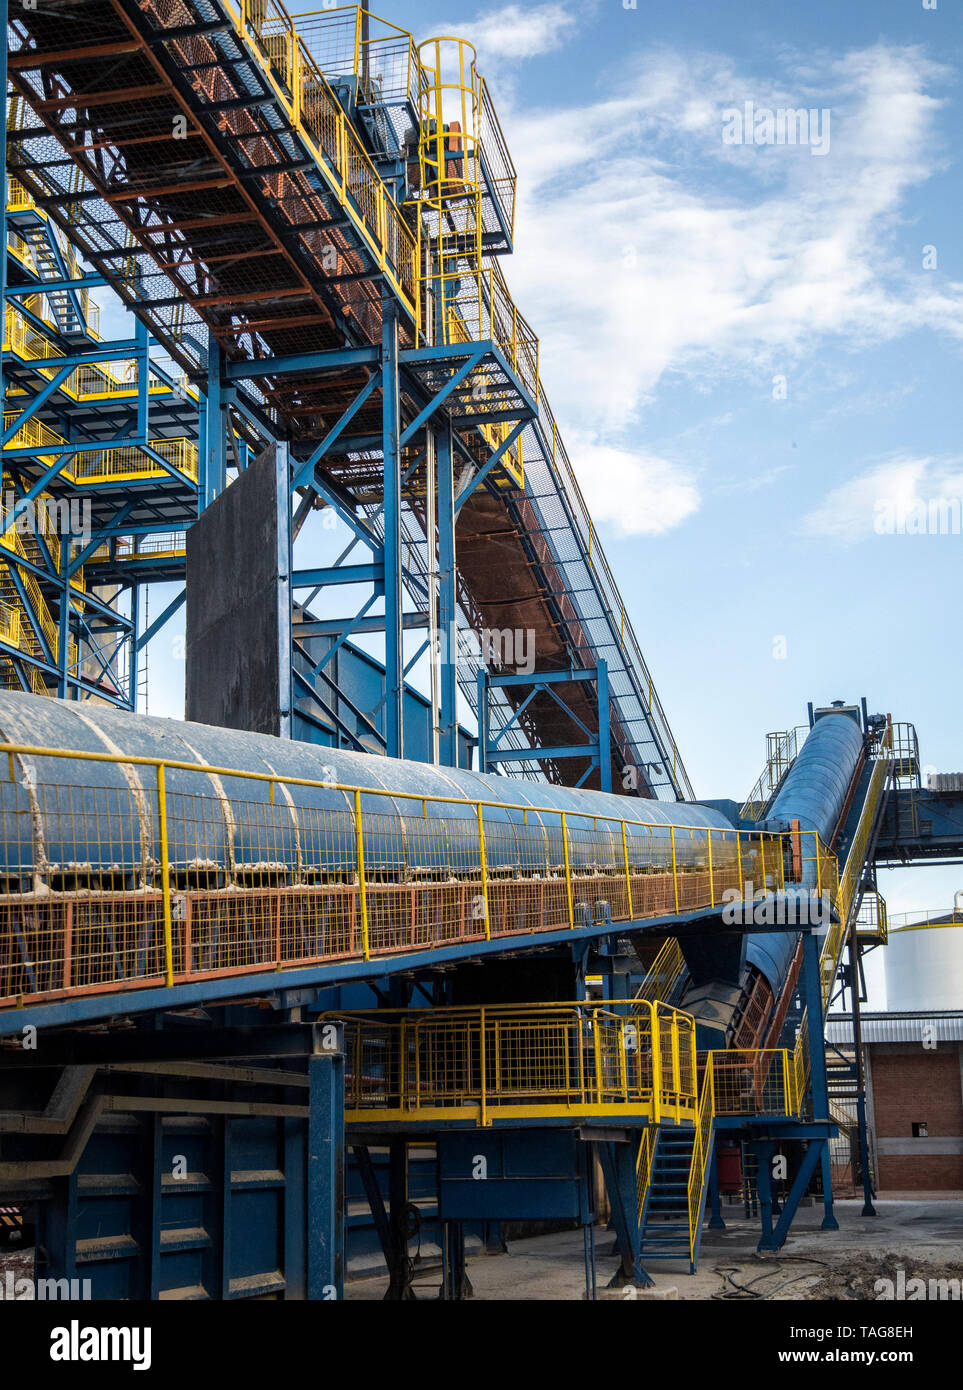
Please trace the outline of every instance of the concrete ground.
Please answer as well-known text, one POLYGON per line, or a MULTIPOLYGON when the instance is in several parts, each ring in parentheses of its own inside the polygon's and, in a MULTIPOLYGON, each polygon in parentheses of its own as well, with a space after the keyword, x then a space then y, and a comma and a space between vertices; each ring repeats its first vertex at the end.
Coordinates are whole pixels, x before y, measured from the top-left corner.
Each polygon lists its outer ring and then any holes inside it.
MULTIPOLYGON (((689 1276, 687 1263, 659 1263, 650 1268, 657 1290, 676 1289, 678 1299, 873 1300, 880 1296, 874 1286, 878 1279, 897 1280, 900 1267, 910 1279, 963 1279, 963 1202, 950 1194, 938 1194, 932 1199, 878 1200, 876 1218, 861 1216, 862 1201, 838 1200, 835 1208, 840 1230, 832 1232, 821 1231, 822 1206, 801 1209, 782 1252, 760 1256, 754 1251, 759 1237, 758 1219, 746 1221, 743 1207, 725 1207, 726 1231, 704 1231, 698 1273, 689 1276)), ((582 1233, 574 1231, 510 1241, 508 1254, 468 1256, 468 1271, 475 1299, 484 1301, 581 1300, 585 1292, 582 1233)), ((603 1290, 618 1267, 611 1233, 599 1228, 595 1232, 598 1289, 603 1290)), ((349 1282, 345 1295, 349 1301, 382 1299, 388 1281, 382 1276, 349 1282)), ((416 1278, 416 1292, 420 1298, 436 1297, 441 1276, 427 1270, 416 1278)))

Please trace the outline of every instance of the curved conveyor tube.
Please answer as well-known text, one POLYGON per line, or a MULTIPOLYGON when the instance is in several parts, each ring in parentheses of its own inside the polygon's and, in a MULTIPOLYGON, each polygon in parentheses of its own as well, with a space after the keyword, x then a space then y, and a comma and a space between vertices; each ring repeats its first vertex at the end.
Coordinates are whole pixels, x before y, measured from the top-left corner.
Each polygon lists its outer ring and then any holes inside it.
MULTIPOLYGON (((804 848, 799 893, 816 893, 818 872, 815 851, 815 834, 824 845, 829 845, 863 752, 864 742, 861 727, 849 710, 822 710, 759 828, 784 835, 798 822, 804 848)), ((750 969, 744 969, 738 986, 733 980, 717 980, 689 989, 680 1006, 694 1012, 707 1026, 733 1034, 738 1025, 742 1000, 747 996, 752 977, 750 969)), ((798 934, 784 931, 750 933, 746 940, 745 964, 759 971, 768 984, 774 1001, 780 999, 798 944, 798 934)), ((765 885, 757 881, 756 891, 765 885)))

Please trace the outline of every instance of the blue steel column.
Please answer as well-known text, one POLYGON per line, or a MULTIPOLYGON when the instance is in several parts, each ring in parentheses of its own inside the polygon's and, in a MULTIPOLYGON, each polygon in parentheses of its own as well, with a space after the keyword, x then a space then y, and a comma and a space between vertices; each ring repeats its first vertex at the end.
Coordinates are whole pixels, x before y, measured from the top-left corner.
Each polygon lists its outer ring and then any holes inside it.
POLYGON ((456 599, 457 589, 453 456, 450 422, 446 422, 438 433, 436 453, 437 461, 437 501, 439 593, 439 624, 444 659, 441 664, 440 759, 442 765, 453 767, 458 766, 458 729, 457 706, 458 644, 456 599))
MULTIPOLYGON (((69 572, 71 545, 71 533, 69 528, 65 535, 61 536, 58 570, 58 578, 60 582, 57 663, 57 694, 60 699, 68 699, 67 673, 69 654, 69 572)), ((75 687, 72 693, 74 699, 79 698, 79 690, 75 687)))
POLYGON ((717 1151, 718 1147, 715 1138, 712 1143, 712 1149, 709 1172, 709 1191, 711 1215, 708 1228, 712 1230, 726 1229, 722 1213, 718 1175, 717 1151))
POLYGON ((149 336, 146 325, 139 319, 135 319, 135 337, 137 345, 136 355, 138 372, 137 385, 137 438, 146 443, 149 436, 149 336))
POLYGON ((383 319, 381 357, 383 424, 382 431, 384 486, 384 567, 385 643, 385 736, 387 757, 403 757, 403 667, 401 549, 401 468, 397 306, 387 293, 383 296, 383 319))
POLYGON ((223 402, 223 385, 221 377, 221 349, 213 334, 208 334, 208 372, 207 393, 203 409, 205 417, 204 428, 205 447, 200 468, 198 506, 199 513, 204 511, 226 487, 226 413, 223 402))
POLYGON ((602 791, 610 793, 612 789, 611 764, 610 712, 608 669, 607 662, 600 658, 596 664, 597 695, 598 699, 599 757, 600 786, 602 791))
POLYGON ((309 1060, 309 1102, 307 1192, 307 1298, 312 1301, 342 1300, 343 1296, 344 1266, 344 1177, 345 1141, 344 1118, 344 1054, 340 1050, 315 1053, 309 1060))
MULTIPOLYGON (((820 961, 820 940, 811 929, 803 935, 803 995, 808 1017, 808 1039, 810 1058, 813 1117, 814 1122, 829 1123, 829 1107, 825 1052, 820 961)), ((821 1229, 834 1230, 839 1228, 833 1213, 833 1204, 830 1157, 828 1140, 821 1140, 821 1160, 824 1201, 824 1217, 821 1229)))
POLYGON ((128 689, 130 706, 132 710, 137 711, 139 672, 139 651, 138 642, 140 637, 141 619, 140 585, 134 583, 131 587, 131 618, 132 624, 129 642, 130 651, 128 667, 129 679, 128 689))
POLYGON ((289 444, 285 441, 277 443, 274 450, 275 470, 275 492, 277 519, 277 590, 279 651, 278 656, 278 735, 283 738, 292 737, 293 699, 292 582, 292 552, 289 444))
POLYGON ((477 770, 483 773, 488 772, 489 714, 488 674, 483 664, 477 674, 477 719, 478 725, 477 770))

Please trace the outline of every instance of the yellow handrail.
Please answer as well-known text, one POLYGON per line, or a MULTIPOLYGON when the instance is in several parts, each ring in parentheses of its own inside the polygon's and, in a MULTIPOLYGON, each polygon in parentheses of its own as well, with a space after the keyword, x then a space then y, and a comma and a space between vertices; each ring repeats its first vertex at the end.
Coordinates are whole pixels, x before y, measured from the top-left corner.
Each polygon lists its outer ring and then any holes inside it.
POLYGON ((707 1171, 711 1157, 711 1141, 714 1118, 713 1057, 710 1053, 705 1070, 699 1104, 688 1183, 688 1207, 690 1262, 694 1263, 696 1246, 701 1223, 700 1218, 707 1171))

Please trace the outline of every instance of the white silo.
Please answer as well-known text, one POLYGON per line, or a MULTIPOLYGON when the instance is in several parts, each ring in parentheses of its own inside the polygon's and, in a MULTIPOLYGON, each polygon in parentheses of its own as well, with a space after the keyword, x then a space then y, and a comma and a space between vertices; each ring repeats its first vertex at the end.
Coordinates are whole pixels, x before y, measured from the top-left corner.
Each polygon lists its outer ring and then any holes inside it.
POLYGON ((933 915, 914 922, 914 914, 907 914, 906 925, 895 926, 891 923, 888 945, 883 949, 888 1011, 914 1012, 934 1010, 963 1010, 963 895, 957 893, 957 911, 950 913, 933 915))

